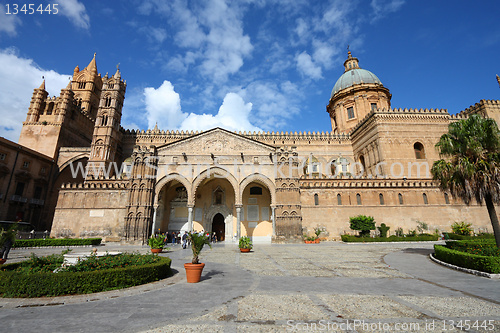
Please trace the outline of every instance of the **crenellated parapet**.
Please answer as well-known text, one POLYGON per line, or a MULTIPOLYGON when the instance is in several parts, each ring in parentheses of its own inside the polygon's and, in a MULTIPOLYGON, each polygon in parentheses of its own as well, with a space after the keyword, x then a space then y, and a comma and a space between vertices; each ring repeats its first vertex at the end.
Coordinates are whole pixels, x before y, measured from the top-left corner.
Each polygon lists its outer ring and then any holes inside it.
POLYGON ((401 179, 387 179, 383 178, 377 179, 366 177, 356 178, 352 177, 346 178, 326 178, 304 177, 299 180, 300 189, 324 189, 333 188, 346 189, 350 188, 357 189, 375 189, 380 188, 380 189, 421 188, 438 188, 437 183, 430 179, 409 179, 405 180, 401 179))
POLYGON ((446 121, 450 116, 447 109, 423 109, 393 108, 387 109, 383 108, 370 111, 352 130, 349 134, 352 136, 355 132, 372 118, 376 118, 388 120, 402 121, 406 120, 410 120, 415 121, 415 120, 438 121, 446 121))
POLYGON ((118 180, 111 178, 112 179, 105 180, 103 179, 98 182, 73 183, 65 183, 61 185, 61 190, 75 190, 79 189, 84 190, 107 189, 119 189, 126 190, 128 185, 128 181, 123 180, 118 180))
MULTIPOLYGON (((346 133, 336 134, 332 132, 306 132, 298 131, 293 132, 283 131, 279 132, 269 131, 265 132, 237 131, 233 132, 237 134, 254 140, 271 144, 293 143, 298 144, 302 142, 316 141, 321 142, 333 142, 343 144, 349 144, 351 139, 349 134, 346 133)), ((159 145, 183 139, 203 133, 205 131, 163 130, 153 129, 143 130, 126 129, 122 130, 124 143, 131 144, 145 145, 154 144, 159 145)))

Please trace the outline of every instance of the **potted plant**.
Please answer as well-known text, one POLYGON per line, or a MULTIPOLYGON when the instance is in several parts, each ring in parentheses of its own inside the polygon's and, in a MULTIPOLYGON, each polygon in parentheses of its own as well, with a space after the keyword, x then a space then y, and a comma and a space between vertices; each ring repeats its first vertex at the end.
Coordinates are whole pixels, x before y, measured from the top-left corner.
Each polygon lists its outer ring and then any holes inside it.
POLYGON ((8 254, 13 244, 14 244, 17 233, 17 223, 6 230, 4 229, 0 229, 0 265, 5 263, 7 259, 8 254))
POLYGON ((148 244, 151 248, 151 252, 154 253, 161 253, 163 249, 164 245, 164 237, 160 235, 157 235, 159 236, 149 238, 148 240, 148 244))
POLYGON ((253 245, 251 240, 248 236, 244 236, 239 239, 239 246, 240 252, 249 252, 253 247, 253 245))
POLYGON ((314 227, 314 230, 316 237, 314 241, 316 242, 314 243, 320 243, 319 235, 320 235, 322 231, 320 227, 316 227, 315 229, 314 227))
POLYGON ((210 237, 204 234, 192 233, 188 233, 188 238, 191 243, 191 247, 193 255, 192 262, 190 263, 185 263, 184 265, 186 272, 187 283, 196 283, 200 281, 202 272, 205 264, 199 262, 199 256, 205 244, 211 247, 210 241, 210 237))

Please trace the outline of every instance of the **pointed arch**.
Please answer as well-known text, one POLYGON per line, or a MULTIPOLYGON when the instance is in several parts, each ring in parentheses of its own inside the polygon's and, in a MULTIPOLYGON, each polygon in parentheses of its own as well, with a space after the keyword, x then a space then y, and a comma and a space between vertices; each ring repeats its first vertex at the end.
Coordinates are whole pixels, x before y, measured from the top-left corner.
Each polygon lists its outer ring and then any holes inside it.
POLYGON ((195 203, 191 200, 193 196, 191 190, 192 192, 192 185, 190 181, 188 180, 183 176, 177 173, 173 173, 168 175, 167 175, 158 180, 155 186, 154 205, 158 205, 158 201, 159 195, 164 186, 171 181, 175 180, 182 184, 186 189, 188 197, 188 205, 195 203))
POLYGON ((239 197, 242 198, 243 194, 243 192, 248 185, 253 182, 259 183, 260 184, 266 187, 270 193, 271 199, 271 206, 276 205, 276 187, 274 183, 268 178, 261 174, 255 173, 248 176, 241 181, 239 188, 239 197))
POLYGON ((188 197, 188 205, 190 202, 193 206, 195 202, 195 195, 197 190, 200 185, 204 180, 209 178, 214 175, 218 175, 218 178, 223 178, 227 180, 232 185, 234 193, 235 199, 235 205, 241 205, 241 198, 239 194, 239 189, 238 182, 234 176, 228 171, 222 168, 218 167, 209 167, 200 173, 194 180, 192 184, 192 188, 191 193, 188 197))

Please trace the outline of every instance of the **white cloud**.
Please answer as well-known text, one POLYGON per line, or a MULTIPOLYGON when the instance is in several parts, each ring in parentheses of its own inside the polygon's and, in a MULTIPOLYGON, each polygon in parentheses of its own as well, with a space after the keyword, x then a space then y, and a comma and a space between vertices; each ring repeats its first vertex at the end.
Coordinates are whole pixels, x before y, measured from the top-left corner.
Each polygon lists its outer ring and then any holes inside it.
POLYGON ((216 127, 220 127, 234 131, 261 131, 261 129, 251 124, 249 118, 252 108, 252 103, 245 103, 242 97, 235 93, 227 93, 220 108, 216 115, 207 114, 197 115, 199 114, 190 113, 180 126, 180 129, 195 130, 207 130, 216 127))
POLYGON ((25 120, 34 88, 38 88, 42 82, 42 76, 44 76, 46 81, 46 89, 50 95, 59 95, 61 89, 67 86, 69 74, 60 74, 54 71, 41 69, 32 59, 23 58, 17 55, 14 49, 5 49, 0 51, 0 84, 0 117, 2 120, 0 127, 0 135, 5 137, 10 140, 17 141, 19 137, 23 121, 25 120))
POLYGON ((0 33, 3 32, 11 36, 15 36, 17 34, 16 27, 17 25, 21 25, 23 23, 22 22, 18 16, 14 15, 9 15, 5 14, 4 7, 0 15, 0 33))
MULTIPOLYGON (((199 67, 201 74, 210 79, 219 82, 226 81, 229 75, 236 73, 243 66, 245 58, 250 56, 253 49, 249 36, 244 34, 242 20, 244 8, 235 2, 228 2, 221 0, 213 0, 200 3, 192 3, 190 9, 186 2, 181 0, 168 2, 164 2, 156 0, 150 0, 141 4, 139 9, 142 14, 148 14, 156 13, 168 17, 175 33, 175 42, 178 47, 186 49, 186 53, 195 53, 197 62, 195 66, 199 67)), ((177 57, 177 60, 189 61, 194 57, 177 57)), ((186 68, 191 64, 186 63, 186 68)))
POLYGON ((58 0, 53 3, 58 4, 59 14, 66 16, 76 27, 84 29, 90 29, 90 19, 85 7, 83 3, 81 3, 77 0, 58 0))
POLYGON ((144 89, 145 104, 147 115, 148 127, 153 128, 157 122, 159 129, 205 130, 216 127, 221 127, 230 130, 240 131, 247 130, 258 131, 259 129, 250 122, 250 116, 252 109, 252 103, 246 103, 241 96, 235 93, 227 93, 219 109, 217 114, 206 114, 184 113, 181 109, 180 98, 179 94, 175 92, 173 85, 168 81, 164 81, 161 86, 157 89, 150 87, 144 89))
POLYGON ((179 94, 175 92, 173 85, 168 81, 165 80, 159 88, 157 89, 150 87, 144 89, 145 105, 147 111, 148 127, 153 128, 157 122, 159 127, 167 129, 177 128, 186 117, 181 111, 180 98, 179 94))
POLYGON ((147 27, 140 27, 139 31, 145 34, 148 39, 150 43, 159 44, 161 44, 167 37, 167 33, 166 29, 161 28, 157 28, 149 26, 145 26, 147 27))
POLYGON ((399 10, 405 2, 405 0, 372 0, 370 4, 374 12, 374 17, 373 15, 372 22, 373 22, 384 17, 389 14, 390 14, 399 10))
POLYGON ((298 55, 296 59, 297 65, 298 70, 304 75, 309 77, 313 79, 318 79, 322 78, 322 71, 321 67, 315 64, 312 59, 310 55, 305 51, 298 55))

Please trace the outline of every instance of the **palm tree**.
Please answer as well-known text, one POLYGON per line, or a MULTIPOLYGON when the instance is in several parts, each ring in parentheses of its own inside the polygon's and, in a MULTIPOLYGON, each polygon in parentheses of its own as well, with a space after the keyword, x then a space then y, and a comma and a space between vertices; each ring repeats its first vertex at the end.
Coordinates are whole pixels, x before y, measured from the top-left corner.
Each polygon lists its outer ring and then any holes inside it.
POLYGON ((493 229, 497 246, 500 248, 500 226, 494 204, 498 204, 500 200, 500 133, 496 122, 492 119, 484 118, 480 115, 474 114, 465 119, 450 124, 448 133, 442 135, 436 146, 442 157, 449 158, 446 160, 442 159, 435 161, 431 169, 434 180, 439 181, 441 190, 449 191, 454 198, 461 198, 468 206, 473 199, 480 204, 485 201, 493 229))

